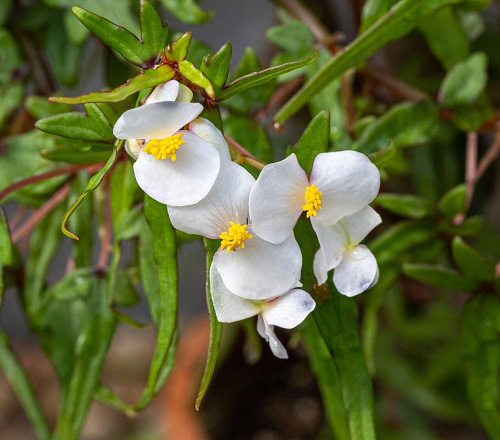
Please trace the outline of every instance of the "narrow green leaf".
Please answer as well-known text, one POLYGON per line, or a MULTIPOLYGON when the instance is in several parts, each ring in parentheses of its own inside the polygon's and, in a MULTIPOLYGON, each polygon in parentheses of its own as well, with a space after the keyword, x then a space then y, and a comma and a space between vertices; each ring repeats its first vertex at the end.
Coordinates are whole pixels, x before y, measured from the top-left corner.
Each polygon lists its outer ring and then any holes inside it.
POLYGON ((159 15, 148 1, 144 0, 141 3, 141 14, 142 40, 139 40, 134 34, 127 30, 98 15, 77 6, 72 7, 73 13, 82 23, 86 27, 97 36, 105 43, 114 49, 130 62, 142 67, 152 67, 158 59, 167 43, 167 38, 168 28, 164 26, 159 15))
POLYGON ((193 64, 189 60, 184 60, 178 63, 179 72, 187 79, 194 84, 204 89, 208 95, 211 99, 215 99, 215 92, 213 87, 211 83, 203 73, 193 64))
POLYGON ((64 137, 91 142, 113 142, 114 138, 112 130, 112 125, 101 108, 96 104, 85 104, 86 114, 75 112, 58 114, 47 118, 41 119, 36 122, 35 127, 42 131, 64 137))
MULTIPOLYGON (((76 105, 77 104, 93 103, 116 102, 122 101, 131 95, 142 90, 154 87, 160 84, 168 81, 175 77, 175 71, 170 65, 163 65, 155 69, 151 69, 145 70, 136 76, 127 81, 127 83, 110 91, 96 92, 75 97, 61 97, 55 96, 48 99, 52 102, 76 105)), ((37 122, 37 127, 43 130, 43 128, 40 128, 37 122)), ((65 115, 57 115, 60 117, 65 115)))
POLYGON ((477 280, 460 274, 447 268, 423 264, 405 263, 402 268, 404 273, 409 277, 428 285, 439 288, 462 291, 474 289, 478 286, 477 280))
POLYGON ((203 11, 197 4, 195 0, 161 0, 161 4, 171 13, 178 19, 183 22, 189 24, 201 24, 209 20, 213 15, 213 13, 203 11))
POLYGON ((422 17, 431 13, 438 7, 448 4, 454 3, 454 0, 433 2, 427 4, 427 0, 401 0, 355 40, 342 52, 334 57, 307 82, 278 112, 275 117, 276 123, 282 124, 304 106, 311 98, 322 90, 327 85, 349 69, 360 64, 380 48, 389 42, 402 36, 413 28, 422 17))
POLYGON ((133 408, 128 405, 124 402, 115 394, 107 387, 101 384, 94 393, 94 399, 99 402, 112 407, 122 412, 131 418, 136 416, 136 413, 133 408))
POLYGON ((443 81, 440 91, 440 95, 444 106, 451 107, 470 104, 477 99, 486 86, 487 78, 487 56, 481 52, 477 52, 464 61, 457 64, 447 75, 443 81))
POLYGON ((153 243, 153 254, 157 269, 159 294, 157 303, 158 309, 155 313, 159 320, 158 325, 157 343, 149 371, 147 386, 139 400, 134 407, 137 410, 145 408, 157 393, 167 377, 172 368, 171 355, 171 350, 175 350, 175 337, 177 325, 177 307, 178 303, 177 292, 177 281, 178 277, 177 268, 175 231, 170 221, 166 206, 145 195, 145 214, 151 228, 153 243))
POLYGON ((317 51, 314 54, 302 60, 295 61, 272 67, 237 78, 226 86, 217 97, 218 102, 226 99, 249 88, 257 86, 281 75, 307 65, 314 61, 317 55, 317 51))
POLYGON ((2 331, 0 331, 0 364, 1 368, 14 390, 21 403, 22 406, 26 413, 27 417, 40 440, 47 440, 51 439, 50 431, 48 423, 39 402, 26 374, 17 358, 13 352, 7 335, 2 331))
POLYGON ((220 245, 219 240, 210 240, 205 238, 204 240, 207 258, 206 279, 206 294, 207 304, 210 321, 210 337, 207 361, 196 400, 195 406, 198 411, 200 407, 209 385, 215 369, 222 337, 223 328, 223 324, 217 320, 215 311, 212 300, 210 281, 210 269, 213 259, 213 257, 220 245))
POLYGON ((378 151, 369 154, 368 156, 372 162, 380 169, 385 168, 394 158, 397 150, 396 145, 391 140, 389 146, 378 151))
POLYGON ((438 206, 441 212, 447 216, 452 217, 457 214, 465 212, 466 190, 466 184, 461 184, 446 192, 439 202, 438 206))
POLYGON ((67 105, 49 102, 45 96, 30 95, 26 97, 24 104, 27 110, 34 118, 39 119, 71 111, 71 107, 67 105))
POLYGON ((48 160, 59 162, 65 162, 71 164, 92 164, 104 162, 109 158, 110 153, 109 149, 94 149, 87 151, 78 150, 69 146, 61 146, 40 151, 41 156, 48 160))
POLYGON ((188 51, 192 38, 192 32, 186 32, 174 42, 166 49, 164 53, 166 58, 170 61, 175 62, 179 62, 185 60, 188 53, 188 51))
POLYGON ((314 161, 317 155, 328 151, 330 135, 330 114, 328 110, 323 110, 315 116, 304 131, 295 148, 289 149, 289 153, 295 153, 299 163, 309 177, 310 176, 314 161))
POLYGON ((463 342, 464 346, 465 368, 467 375, 467 391, 475 411, 478 415, 484 428, 492 438, 496 440, 500 439, 500 419, 499 382, 500 360, 500 302, 496 296, 483 294, 475 296, 466 306, 464 314, 463 342))
POLYGON ((205 56, 201 65, 200 69, 211 82, 216 90, 218 96, 218 91, 225 86, 229 73, 231 57, 232 57, 232 47, 230 43, 225 43, 219 50, 219 51, 212 56, 208 55, 205 56))
POLYGON ((386 13, 396 4, 398 0, 367 0, 363 6, 360 33, 362 33, 376 22, 380 18, 386 13))
POLYGON ((352 149, 360 151, 366 154, 375 152, 387 146, 389 139, 394 143, 397 148, 421 144, 429 141, 435 134, 439 126, 440 119, 438 106, 432 102, 428 101, 420 102, 406 102, 395 106, 378 119, 368 126, 363 132, 360 138, 352 145, 352 149))
POLYGON ((71 232, 66 228, 66 224, 73 213, 82 202, 87 195, 98 187, 106 175, 114 165, 117 159, 123 145, 123 140, 120 140, 115 143, 115 146, 111 155, 103 168, 90 179, 84 191, 77 199, 65 214, 61 224, 61 231, 67 236, 76 240, 80 240, 77 236, 71 232))
POLYGON ((4 267, 12 264, 13 260, 13 249, 11 240, 10 235, 9 228, 6 217, 4 211, 2 207, 0 207, 0 307, 1 307, 3 298, 4 290, 4 280, 3 271, 4 267))
POLYGON ((462 273, 482 281, 492 281, 495 277, 495 262, 491 259, 487 259, 483 257, 475 250, 464 242, 462 238, 456 236, 452 242, 452 253, 454 261, 462 273))
POLYGON ((379 194, 374 203, 376 206, 380 206, 389 211, 405 217, 408 217, 414 219, 419 219, 431 215, 433 212, 433 205, 427 200, 418 196, 398 194, 379 194))

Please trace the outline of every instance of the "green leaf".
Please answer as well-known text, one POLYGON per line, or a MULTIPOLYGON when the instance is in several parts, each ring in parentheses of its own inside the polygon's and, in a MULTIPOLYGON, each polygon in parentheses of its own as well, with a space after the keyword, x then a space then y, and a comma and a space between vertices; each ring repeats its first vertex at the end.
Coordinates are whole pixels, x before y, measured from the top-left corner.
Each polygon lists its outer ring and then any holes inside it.
POLYGON ((10 32, 6 29, 0 27, 0 82, 7 82, 11 80, 11 76, 14 70, 21 66, 22 62, 19 49, 16 40, 10 32))
POLYGON ((309 29, 305 24, 298 20, 292 20, 289 22, 271 27, 266 32, 266 38, 271 42, 288 52, 298 52, 310 49, 314 42, 314 37, 309 29))
POLYGON ((7 20, 10 14, 12 7, 12 0, 4 0, 0 5, 0 26, 3 26, 7 20))
POLYGON ((470 104, 476 100, 485 88, 487 80, 487 56, 481 52, 477 52, 464 61, 456 64, 454 68, 450 70, 443 81, 440 91, 440 95, 444 106, 450 108, 457 106, 470 104))
POLYGON ((292 152, 296 154, 299 163, 309 177, 310 176, 314 161, 314 160, 318 154, 328 151, 330 135, 330 115, 327 109, 317 114, 309 124, 303 133, 295 148, 289 150, 290 154, 292 152))
POLYGON ((500 439, 499 384, 500 358, 500 303, 497 297, 490 295, 485 294, 475 296, 465 307, 463 326, 463 345, 465 360, 465 368, 467 376, 467 391, 475 411, 478 415, 484 428, 493 439, 500 439))
POLYGON ((65 146, 59 146, 54 148, 42 150, 40 153, 45 159, 58 162, 65 162, 71 164, 90 164, 106 162, 110 155, 110 149, 101 149, 97 148, 84 151, 76 149, 68 145, 65 146))
POLYGON ((42 96, 31 95, 26 97, 24 105, 29 113, 36 119, 40 119, 71 111, 71 107, 67 105, 54 103, 49 101, 46 96, 42 96))
POLYGON ((98 15, 77 6, 73 6, 72 10, 75 15, 87 28, 101 39, 105 43, 114 49, 124 57, 128 61, 141 67, 151 67, 156 63, 167 43, 168 28, 162 22, 161 18, 151 4, 146 0, 141 1, 141 41, 134 34, 127 30, 98 15))
POLYGON ((440 231, 453 235, 458 235, 466 237, 475 237, 480 234, 484 227, 484 218, 478 215, 467 218, 462 222, 458 224, 454 224, 453 218, 444 219, 439 225, 440 231))
POLYGON ((368 154, 369 159, 380 169, 382 169, 389 165, 395 157, 397 149, 395 144, 391 141, 388 147, 382 149, 376 152, 368 154))
POLYGON ((4 277, 3 270, 5 266, 10 266, 13 262, 13 250, 8 223, 3 209, 0 206, 0 307, 2 303, 4 291, 4 277))
POLYGON ((139 188, 136 181, 132 165, 128 162, 120 162, 115 168, 111 177, 111 199, 112 217, 114 233, 118 236, 121 235, 125 217, 131 210, 135 195, 139 188))
POLYGON ((413 28, 423 16, 433 13, 436 8, 448 4, 454 3, 454 0, 428 2, 427 0, 402 0, 372 25, 340 53, 331 59, 328 63, 306 82, 304 86, 289 100, 285 103, 275 116, 276 123, 282 124, 304 106, 311 98, 322 90, 327 85, 349 69, 358 66, 385 44, 402 36, 413 28))
POLYGON ((348 427, 345 410, 343 406, 340 381, 336 366, 313 319, 308 318, 300 328, 303 339, 308 351, 310 363, 318 382, 324 403, 326 416, 336 440, 351 440, 348 427))
POLYGON ((200 407, 209 385, 215 369, 222 337, 223 328, 223 324, 217 320, 217 318, 213 304, 210 283, 210 268, 213 260, 213 256, 221 244, 218 240, 210 240, 205 237, 204 241, 206 253, 206 275, 207 279, 206 286, 206 297, 210 323, 210 335, 207 361, 196 400, 195 406, 198 411, 200 407))
POLYGON ((462 273, 482 281, 492 281, 495 277, 495 262, 491 259, 487 259, 483 257, 471 247, 464 242, 460 237, 456 236, 452 242, 452 253, 454 261, 462 273))
POLYGON ((172 355, 170 350, 175 350, 175 337, 177 326, 177 308, 178 302, 177 281, 178 277, 177 268, 175 231, 170 221, 166 206, 145 195, 145 214, 151 228, 154 260, 156 264, 158 281, 158 300, 156 304, 158 308, 153 315, 158 317, 158 331, 156 347, 150 367, 147 386, 134 408, 139 410, 145 408, 157 393, 172 369, 172 364, 169 360, 172 355))
POLYGON ((19 399, 22 406, 26 413, 28 419, 40 440, 47 440, 51 439, 50 429, 47 421, 34 390, 31 385, 28 378, 19 361, 12 350, 8 337, 3 331, 0 331, 0 365, 3 372, 7 378, 19 399))
POLYGON ((183 22, 189 24, 201 24, 209 20, 213 15, 213 13, 203 11, 197 4, 195 0, 160 0, 162 5, 172 14, 178 19, 183 22))
POLYGON ((122 101, 129 96, 144 89, 150 88, 170 80, 175 77, 175 71, 170 65, 163 65, 155 69, 150 69, 142 72, 129 80, 123 85, 110 91, 96 92, 75 97, 62 97, 54 96, 48 99, 52 102, 75 105, 76 104, 94 103, 115 102, 122 101))
POLYGON ((17 82, 9 82, 4 84, 0 83, 0 92, 2 99, 0 102, 0 130, 3 128, 6 122, 14 110, 19 107, 23 98, 24 92, 24 88, 21 82, 15 81, 17 82))
POLYGON ((438 106, 429 101, 423 101, 415 103, 407 102, 394 106, 382 116, 367 127, 363 132, 360 138, 352 145, 352 149, 360 151, 366 154, 375 152, 387 146, 389 140, 393 142, 397 148, 420 144, 427 142, 431 139, 437 131, 440 119, 438 106))
POLYGON ((433 213, 433 206, 429 201, 418 196, 398 194, 379 194, 374 203, 376 206, 380 206, 389 211, 402 216, 414 219, 418 219, 426 217, 433 213))
POLYGON ((101 108, 96 104, 85 104, 86 114, 77 112, 63 113, 48 117, 37 121, 35 127, 42 131, 64 137, 92 142, 113 142, 114 138, 112 130, 112 125, 101 108))
POLYGON ((425 17, 419 24, 419 29, 424 35, 430 49, 442 64, 444 68, 448 70, 456 64, 469 56, 470 51, 468 37, 461 23, 457 14, 453 8, 447 7, 437 11, 429 17, 425 17), (443 32, 444 28, 447 31, 443 32))
POLYGON ((465 207, 467 189, 465 184, 460 184, 447 192, 440 200, 438 206, 441 212, 445 215, 451 217, 455 216, 457 214, 465 212, 466 206, 465 207))
POLYGON ((106 175, 114 165, 117 159, 123 145, 123 140, 121 140, 116 143, 111 155, 103 168, 90 179, 85 189, 65 214, 62 221, 61 228, 62 232, 67 236, 76 240, 80 240, 77 236, 71 232, 66 228, 66 224, 73 213, 78 207, 89 193, 95 190, 99 186, 106 175))
POLYGON ((218 102, 226 99, 249 88, 263 84, 278 76, 304 66, 314 61, 317 55, 317 51, 314 54, 302 60, 295 61, 272 67, 245 75, 234 80, 225 87, 217 97, 218 102))
POLYGON ((175 62, 179 62, 185 60, 188 53, 188 51, 192 38, 192 32, 187 32, 180 37, 174 42, 168 46, 164 53, 166 58, 170 61, 175 62))
POLYGON ((211 82, 216 91, 216 95, 219 95, 219 90, 225 86, 229 73, 231 57, 232 57, 232 45, 228 42, 223 45, 213 56, 207 55, 205 56, 201 65, 200 69, 211 82))
POLYGON ((423 264, 405 263, 407 264, 403 264, 403 271, 407 276, 423 283, 434 287, 462 291, 474 289, 479 285, 476 280, 467 276, 462 275, 449 269, 441 267, 423 264))
POLYGON ((178 63, 179 72, 188 80, 194 84, 197 85, 205 90, 207 94, 211 99, 215 99, 215 93, 214 89, 212 85, 205 75, 193 64, 189 60, 184 60, 178 63))

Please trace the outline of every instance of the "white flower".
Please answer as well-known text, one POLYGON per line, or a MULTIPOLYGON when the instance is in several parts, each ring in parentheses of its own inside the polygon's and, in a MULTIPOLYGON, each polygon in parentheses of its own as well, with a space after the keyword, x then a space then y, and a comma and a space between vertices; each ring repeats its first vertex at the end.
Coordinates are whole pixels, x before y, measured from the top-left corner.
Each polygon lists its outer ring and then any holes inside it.
MULTIPOLYGON (((250 211, 254 232, 264 239, 273 243, 279 243, 286 239, 293 229, 302 212, 306 211, 315 230, 323 225, 332 225, 347 215, 354 213, 374 200, 380 185, 380 176, 377 167, 371 163, 367 156, 355 151, 321 153, 315 157, 310 179, 300 166, 294 153, 279 162, 268 165, 263 169, 250 195, 250 211)), ((317 234, 327 261, 331 263, 332 257, 330 250, 321 243, 321 237, 317 234)))
POLYGON ((201 104, 188 102, 192 97, 192 93, 176 81, 170 81, 156 88, 148 98, 145 105, 127 111, 121 115, 114 127, 113 132, 116 138, 128 140, 125 148, 135 156, 140 145, 136 140, 144 138, 145 142, 134 164, 134 171, 138 184, 149 196, 162 203, 177 206, 183 206, 197 203, 209 192, 214 183, 218 173, 221 159, 217 147, 191 131, 180 130, 187 124, 196 119, 203 109, 201 104), (176 102, 177 98, 185 102, 176 102))
POLYGON ((294 289, 274 299, 257 301, 245 299, 231 293, 226 287, 215 265, 211 265, 210 278, 212 298, 217 318, 221 322, 235 322, 258 315, 257 329, 259 333, 270 345, 272 351, 277 358, 287 359, 288 355, 286 350, 275 334, 274 329, 275 325, 283 328, 290 329, 300 324, 315 307, 315 302, 307 292, 299 289, 294 289))
POLYGON ((322 248, 318 250, 314 258, 313 269, 319 285, 327 281, 327 272, 334 268, 333 281, 338 291, 342 294, 350 297, 361 293, 376 284, 378 280, 378 267, 376 259, 367 247, 359 244, 381 221, 380 215, 368 206, 355 213, 347 216, 332 226, 321 226, 317 235, 322 237, 322 242, 328 244, 330 251, 334 253, 334 258, 328 262, 325 258, 322 248))
POLYGON ((300 276, 302 257, 299 247, 292 233, 283 243, 277 245, 268 242, 253 234, 252 227, 248 220, 248 198, 255 180, 245 169, 231 161, 222 161, 219 175, 213 187, 206 197, 197 204, 183 207, 167 207, 173 227, 187 233, 200 235, 213 239, 222 239, 221 248, 215 253, 213 262, 230 292, 245 298, 262 300, 277 296, 289 290, 295 286, 300 276))

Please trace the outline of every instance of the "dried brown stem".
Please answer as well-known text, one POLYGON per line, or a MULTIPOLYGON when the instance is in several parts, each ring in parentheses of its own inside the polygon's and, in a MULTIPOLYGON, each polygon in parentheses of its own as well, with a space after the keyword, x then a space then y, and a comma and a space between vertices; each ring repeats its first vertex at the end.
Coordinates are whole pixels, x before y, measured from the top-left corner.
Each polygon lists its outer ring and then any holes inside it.
POLYGON ((225 138, 230 143, 229 147, 233 161, 239 164, 245 163, 259 170, 261 170, 265 167, 266 163, 256 157, 247 150, 237 142, 229 135, 225 134, 225 138))
POLYGON ((92 173, 100 169, 103 165, 101 162, 100 164, 84 165, 74 165, 68 166, 54 170, 38 175, 23 179, 11 185, 0 192, 0 200, 1 200, 8 195, 13 192, 19 189, 32 184, 62 175, 73 174, 81 170, 86 170, 91 173, 92 173))
POLYGON ((228 142, 230 142, 235 150, 243 156, 249 157, 250 158, 257 159, 254 155, 247 150, 233 138, 230 136, 226 134, 224 134, 224 136, 228 142))
POLYGON ((71 187, 69 182, 68 182, 56 192, 52 196, 43 206, 34 212, 24 224, 15 231, 12 235, 12 241, 16 242, 30 233, 33 228, 50 212, 58 205, 69 195, 71 187))

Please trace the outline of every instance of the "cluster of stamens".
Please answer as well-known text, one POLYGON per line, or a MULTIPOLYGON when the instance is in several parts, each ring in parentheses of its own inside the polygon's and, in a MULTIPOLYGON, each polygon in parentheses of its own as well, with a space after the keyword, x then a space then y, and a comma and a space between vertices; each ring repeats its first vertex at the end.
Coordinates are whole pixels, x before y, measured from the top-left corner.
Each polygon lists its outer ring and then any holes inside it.
POLYGON ((182 140, 183 132, 178 134, 161 139, 152 139, 146 144, 144 148, 144 152, 153 155, 157 160, 169 158, 173 161, 176 161, 176 153, 180 146, 186 142, 182 140))
POLYGON ((228 230, 220 234, 220 238, 222 239, 221 245, 221 249, 224 250, 227 248, 227 254, 231 251, 236 251, 237 247, 245 248, 245 239, 250 239, 253 237, 247 230, 248 225, 243 225, 230 222, 230 226, 228 230))
POLYGON ((304 197, 306 202, 302 207, 302 211, 307 211, 307 219, 311 216, 317 216, 317 212, 322 206, 322 192, 319 191, 315 184, 311 184, 313 185, 306 187, 306 192, 304 197))

